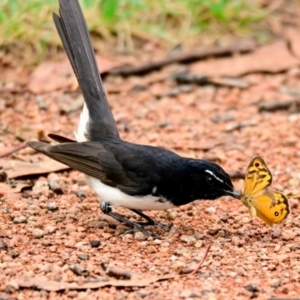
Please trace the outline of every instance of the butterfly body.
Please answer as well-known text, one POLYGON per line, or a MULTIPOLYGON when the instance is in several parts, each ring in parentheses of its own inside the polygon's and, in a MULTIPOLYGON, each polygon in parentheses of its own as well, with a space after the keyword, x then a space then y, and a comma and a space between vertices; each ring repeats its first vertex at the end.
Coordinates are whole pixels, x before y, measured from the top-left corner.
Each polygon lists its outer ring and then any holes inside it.
POLYGON ((272 174, 264 161, 260 156, 256 156, 249 164, 245 178, 245 186, 241 193, 241 202, 248 208, 250 215, 253 219, 257 216, 270 226, 281 223, 286 220, 290 212, 289 203, 287 197, 282 193, 267 188, 271 185, 273 179, 272 174))

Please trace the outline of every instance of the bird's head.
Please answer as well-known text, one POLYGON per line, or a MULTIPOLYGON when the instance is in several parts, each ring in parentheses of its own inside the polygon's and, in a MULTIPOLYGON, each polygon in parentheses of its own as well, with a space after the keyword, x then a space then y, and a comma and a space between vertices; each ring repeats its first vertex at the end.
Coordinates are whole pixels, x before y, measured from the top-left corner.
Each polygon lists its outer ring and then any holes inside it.
POLYGON ((218 198, 222 196, 231 196, 238 199, 240 198, 240 193, 235 190, 229 175, 218 165, 212 162, 204 160, 190 160, 189 162, 192 169, 191 173, 193 177, 193 180, 198 181, 200 187, 199 191, 200 195, 199 199, 208 199, 213 200, 218 198))

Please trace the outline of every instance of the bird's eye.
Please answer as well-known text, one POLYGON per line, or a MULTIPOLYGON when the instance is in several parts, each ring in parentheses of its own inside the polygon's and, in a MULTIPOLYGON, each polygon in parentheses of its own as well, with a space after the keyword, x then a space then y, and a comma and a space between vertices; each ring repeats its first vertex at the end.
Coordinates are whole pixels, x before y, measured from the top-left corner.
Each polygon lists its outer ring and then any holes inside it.
POLYGON ((206 176, 206 180, 208 184, 212 185, 214 180, 213 179, 211 176, 206 176))

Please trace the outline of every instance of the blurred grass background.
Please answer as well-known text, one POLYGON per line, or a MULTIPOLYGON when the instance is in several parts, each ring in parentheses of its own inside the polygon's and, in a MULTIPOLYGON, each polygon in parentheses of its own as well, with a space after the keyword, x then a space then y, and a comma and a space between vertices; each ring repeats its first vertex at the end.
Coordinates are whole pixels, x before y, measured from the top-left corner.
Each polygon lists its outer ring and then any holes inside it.
MULTIPOLYGON (((256 35, 255 26, 268 13, 255 1, 237 0, 80 0, 90 31, 99 38, 97 44, 101 48, 102 43, 115 43, 117 51, 130 51, 134 48, 135 40, 145 40, 156 38, 172 47, 183 43, 189 39, 199 39, 208 37, 214 40, 229 34, 240 36, 245 35, 256 35)), ((0 46, 2 50, 19 53, 19 55, 30 56, 33 61, 40 61, 47 51, 57 50, 61 45, 52 20, 52 12, 58 12, 58 0, 1 0, 2 6, 0 10, 0 46)))

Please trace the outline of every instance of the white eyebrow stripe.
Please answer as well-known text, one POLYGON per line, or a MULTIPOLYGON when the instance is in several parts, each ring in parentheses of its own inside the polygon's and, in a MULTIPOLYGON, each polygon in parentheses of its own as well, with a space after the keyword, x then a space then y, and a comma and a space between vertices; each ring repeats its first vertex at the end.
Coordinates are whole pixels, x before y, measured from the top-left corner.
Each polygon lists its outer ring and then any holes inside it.
POLYGON ((223 183, 224 183, 224 181, 215 175, 212 171, 208 170, 205 170, 205 172, 209 173, 211 175, 217 180, 223 183))

